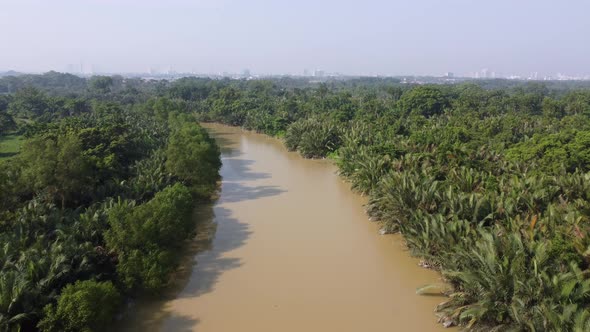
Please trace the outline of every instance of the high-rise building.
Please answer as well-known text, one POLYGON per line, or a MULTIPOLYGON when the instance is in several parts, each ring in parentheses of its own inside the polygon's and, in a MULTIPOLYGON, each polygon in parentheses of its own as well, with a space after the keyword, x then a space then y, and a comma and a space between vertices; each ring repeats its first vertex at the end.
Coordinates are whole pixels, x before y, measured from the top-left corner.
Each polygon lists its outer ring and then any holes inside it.
POLYGON ((71 74, 78 73, 79 73, 79 67, 74 64, 68 64, 66 67, 66 72, 71 74))
POLYGON ((314 77, 324 77, 325 73, 323 70, 315 70, 313 74, 314 77))
POLYGON ((486 68, 485 68, 481 70, 481 78, 489 78, 489 70, 486 68))

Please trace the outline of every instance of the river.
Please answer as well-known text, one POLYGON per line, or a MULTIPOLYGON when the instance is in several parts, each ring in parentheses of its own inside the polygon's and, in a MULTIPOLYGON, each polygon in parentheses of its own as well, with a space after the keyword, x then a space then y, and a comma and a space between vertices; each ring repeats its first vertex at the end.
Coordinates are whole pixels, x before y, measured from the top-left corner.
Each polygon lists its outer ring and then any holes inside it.
POLYGON ((221 190, 218 201, 200 211, 199 235, 186 255, 181 271, 176 277, 175 286, 158 301, 137 304, 125 319, 124 331, 286 332, 336 331, 341 332, 419 331, 423 332, 444 330, 433 313, 434 307, 444 298, 415 295, 416 287, 439 282, 440 278, 436 272, 420 268, 417 259, 410 257, 399 235, 378 235, 378 225, 369 221, 363 210, 365 199, 351 192, 350 186, 337 176, 335 166, 329 161, 304 159, 294 152, 288 152, 278 140, 227 126, 204 124, 222 148, 221 190))

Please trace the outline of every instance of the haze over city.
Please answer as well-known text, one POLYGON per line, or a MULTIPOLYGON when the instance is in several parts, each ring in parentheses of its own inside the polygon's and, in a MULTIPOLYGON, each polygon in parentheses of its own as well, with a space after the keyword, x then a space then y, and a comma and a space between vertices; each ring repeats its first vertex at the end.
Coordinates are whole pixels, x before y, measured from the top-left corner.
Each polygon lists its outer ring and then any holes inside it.
POLYGON ((590 9, 588 1, 575 0, 557 8, 554 1, 477 1, 457 0, 387 1, 381 0, 353 1, 273 1, 189 0, 147 1, 3 0, 0 15, 3 49, 0 53, 0 70, 39 72, 50 70, 64 71, 81 65, 91 72, 146 72, 150 70, 168 70, 203 73, 240 72, 247 68, 255 73, 274 74, 301 74, 305 69, 356 75, 442 75, 447 71, 466 76, 485 68, 502 75, 516 74, 525 75, 536 72, 540 75, 563 73, 569 75, 589 75, 590 46, 584 41, 590 29, 586 16, 590 9))

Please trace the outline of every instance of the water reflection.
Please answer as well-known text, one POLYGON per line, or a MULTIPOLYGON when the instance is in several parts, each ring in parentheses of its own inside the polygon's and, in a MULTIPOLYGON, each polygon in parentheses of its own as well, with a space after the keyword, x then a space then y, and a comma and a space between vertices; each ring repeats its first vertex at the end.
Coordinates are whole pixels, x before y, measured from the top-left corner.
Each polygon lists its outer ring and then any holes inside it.
POLYGON ((222 184, 219 198, 213 205, 198 209, 198 234, 185 255, 180 270, 175 276, 175 287, 159 299, 138 307, 138 315, 128 320, 129 331, 276 331, 289 332, 312 331, 438 331, 442 329, 431 310, 443 299, 416 296, 414 288, 429 283, 435 283, 438 277, 435 272, 418 268, 418 261, 409 257, 395 236, 378 236, 378 225, 367 222, 362 206, 364 201, 350 191, 334 173, 335 168, 327 162, 304 160, 296 154, 287 152, 277 140, 231 128, 211 124, 207 128, 222 147, 222 184))
POLYGON ((225 185, 226 182, 239 181, 244 182, 262 179, 266 179, 271 178, 271 174, 266 172, 256 172, 252 170, 252 165, 256 162, 253 160, 240 158, 228 157, 224 155, 222 159, 223 167, 222 172, 223 181, 225 185))
POLYGON ((208 246, 207 250, 200 252, 194 259, 192 271, 195 277, 189 279, 182 291, 181 297, 192 297, 201 295, 212 291, 220 275, 226 271, 241 266, 241 261, 237 258, 223 257, 224 253, 235 249, 243 245, 251 233, 248 228, 247 224, 242 223, 237 219, 232 217, 230 211, 224 208, 217 206, 215 209, 215 225, 217 225, 214 239, 209 239, 208 242, 203 242, 208 246))
POLYGON ((286 192, 286 190, 282 189, 278 186, 267 185, 259 186, 247 186, 242 184, 238 182, 233 182, 229 183, 224 183, 223 188, 223 194, 220 199, 220 202, 226 203, 237 202, 248 200, 254 200, 266 197, 275 196, 280 194, 286 192))

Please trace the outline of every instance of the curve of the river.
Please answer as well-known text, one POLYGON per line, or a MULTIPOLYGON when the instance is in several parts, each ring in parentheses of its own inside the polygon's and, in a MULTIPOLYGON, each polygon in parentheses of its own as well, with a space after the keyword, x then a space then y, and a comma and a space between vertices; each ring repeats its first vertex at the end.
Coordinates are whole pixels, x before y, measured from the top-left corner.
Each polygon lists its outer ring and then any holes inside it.
POLYGON ((416 259, 410 257, 399 235, 378 236, 378 225, 368 221, 363 209, 364 199, 350 191, 350 187, 337 176, 335 166, 328 161, 303 159, 296 153, 288 152, 278 140, 227 126, 204 124, 222 148, 222 183, 219 199, 200 213, 199 234, 183 265, 185 273, 178 273, 176 287, 160 301, 137 305, 133 313, 125 318, 126 331, 149 331, 258 332, 273 331, 291 332, 334 331, 343 332, 418 331, 422 332, 443 330, 432 311, 442 298, 416 295, 415 288, 440 281, 436 272, 420 268, 416 259))

